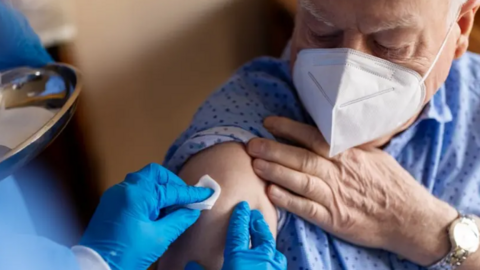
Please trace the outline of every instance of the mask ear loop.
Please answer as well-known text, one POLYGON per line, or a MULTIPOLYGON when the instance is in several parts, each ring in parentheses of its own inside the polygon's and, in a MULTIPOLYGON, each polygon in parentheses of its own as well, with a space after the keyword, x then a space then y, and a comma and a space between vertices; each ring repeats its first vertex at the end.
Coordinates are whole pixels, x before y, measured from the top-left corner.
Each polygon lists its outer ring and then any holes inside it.
MULTIPOLYGON (((457 21, 457 19, 455 19, 451 24, 448 31, 446 36, 434 60, 432 64, 428 70, 425 75, 422 79, 420 83, 420 85, 422 85, 428 77, 432 71, 439 59, 448 41, 448 39, 453 29, 453 27, 457 21)), ((458 18, 460 14, 463 4, 458 11, 456 17, 454 18, 458 18)))

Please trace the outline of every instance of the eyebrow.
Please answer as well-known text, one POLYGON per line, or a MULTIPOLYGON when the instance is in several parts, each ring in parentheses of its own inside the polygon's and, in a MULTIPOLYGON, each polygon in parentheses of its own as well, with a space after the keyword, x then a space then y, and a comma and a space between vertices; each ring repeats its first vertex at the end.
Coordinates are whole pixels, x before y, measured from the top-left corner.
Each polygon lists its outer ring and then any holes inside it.
MULTIPOLYGON (((378 24, 368 30, 369 33, 373 33, 398 28, 405 28, 414 26, 417 24, 415 18, 412 14, 408 14, 402 17, 395 21, 385 21, 378 24)), ((317 19, 317 20, 326 24, 329 26, 334 27, 335 25, 331 22, 326 19, 325 13, 313 4, 311 0, 300 0, 300 4, 302 8, 306 10, 317 19)))
POLYGON ((394 29, 397 28, 407 28, 412 27, 418 25, 418 21, 417 21, 415 16, 410 14, 398 18, 400 19, 393 21, 385 21, 378 24, 374 27, 370 28, 368 32, 374 33, 377 32, 394 29))

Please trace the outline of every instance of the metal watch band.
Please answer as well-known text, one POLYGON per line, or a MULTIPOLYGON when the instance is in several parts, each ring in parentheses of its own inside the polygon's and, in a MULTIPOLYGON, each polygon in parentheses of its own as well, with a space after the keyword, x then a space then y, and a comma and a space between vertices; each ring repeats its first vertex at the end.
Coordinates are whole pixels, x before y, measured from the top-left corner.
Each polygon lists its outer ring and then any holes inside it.
MULTIPOLYGON (((467 259, 469 255, 470 255, 468 251, 463 249, 459 247, 456 247, 451 250, 449 254, 440 261, 437 263, 427 268, 427 270, 454 270, 461 266, 467 259)), ((461 218, 465 218, 473 220, 473 217, 460 213, 460 215, 459 219, 461 218)))
POLYGON ((460 248, 456 248, 456 249, 451 251, 446 257, 439 262, 434 265, 427 268, 429 270, 454 270, 456 269, 463 264, 468 257, 469 256, 468 251, 464 250, 460 248))

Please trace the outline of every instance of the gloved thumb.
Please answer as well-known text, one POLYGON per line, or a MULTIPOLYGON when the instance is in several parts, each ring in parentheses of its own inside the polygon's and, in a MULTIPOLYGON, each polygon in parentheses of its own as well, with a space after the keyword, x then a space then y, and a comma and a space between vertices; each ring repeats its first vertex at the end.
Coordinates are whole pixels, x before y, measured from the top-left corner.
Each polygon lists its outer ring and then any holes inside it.
POLYGON ((156 221, 157 231, 161 238, 166 239, 170 244, 173 242, 191 226, 197 221, 200 216, 200 211, 191 209, 181 208, 169 214, 161 219, 156 221))
POLYGON ((254 209, 251 213, 250 228, 252 247, 254 249, 262 250, 265 254, 273 254, 276 250, 276 244, 273 236, 269 228, 269 227, 260 211, 254 209))
POLYGON ((176 205, 184 205, 201 202, 207 200, 214 192, 212 189, 208 188, 190 186, 170 185, 165 185, 158 188, 161 195, 160 200, 158 206, 159 210, 164 208, 176 205))
POLYGON ((202 266, 195 262, 189 262, 186 266, 184 270, 205 270, 202 266))
POLYGON ((249 227, 250 219, 250 208, 248 202, 241 202, 235 207, 233 212, 231 216, 227 232, 226 240, 226 244, 224 254, 225 257, 229 256, 229 254, 239 251, 248 250, 250 241, 249 227))

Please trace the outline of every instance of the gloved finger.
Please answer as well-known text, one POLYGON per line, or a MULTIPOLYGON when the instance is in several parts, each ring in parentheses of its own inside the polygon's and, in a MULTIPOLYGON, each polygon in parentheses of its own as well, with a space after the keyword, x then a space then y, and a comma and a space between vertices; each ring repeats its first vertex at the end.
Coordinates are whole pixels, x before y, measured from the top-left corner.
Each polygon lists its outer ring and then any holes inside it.
POLYGON ((240 202, 234 209, 230 219, 229 226, 227 232, 225 249, 224 254, 225 257, 236 251, 248 250, 249 248, 250 237, 249 232, 250 212, 250 208, 247 202, 240 202))
POLYGON ((278 264, 279 265, 284 266, 280 269, 287 269, 287 260, 286 258, 283 254, 278 251, 276 251, 274 258, 274 259, 278 264))
POLYGON ((136 172, 131 173, 126 176, 125 182, 129 184, 135 184, 141 181, 150 184, 162 185, 169 184, 174 184, 182 186, 186 186, 186 183, 173 173, 167 169, 160 165, 155 163, 151 163, 140 170, 136 172))
POLYGON ((213 190, 209 188, 189 186, 167 185, 163 185, 158 189, 159 203, 159 210, 163 208, 175 205, 183 205, 195 203, 204 201, 210 197, 214 192, 213 190))
POLYGON ((250 231, 252 243, 252 249, 262 250, 263 252, 267 252, 273 255, 276 250, 276 244, 273 236, 269 228, 269 227, 260 211, 254 209, 251 213, 250 227, 250 231))
POLYGON ((191 226, 197 221, 200 216, 201 211, 195 210, 182 208, 172 213, 155 222, 158 230, 158 238, 166 240, 168 245, 173 242, 191 226))
POLYGON ((186 266, 184 270, 206 270, 202 266, 195 262, 189 262, 186 266))

